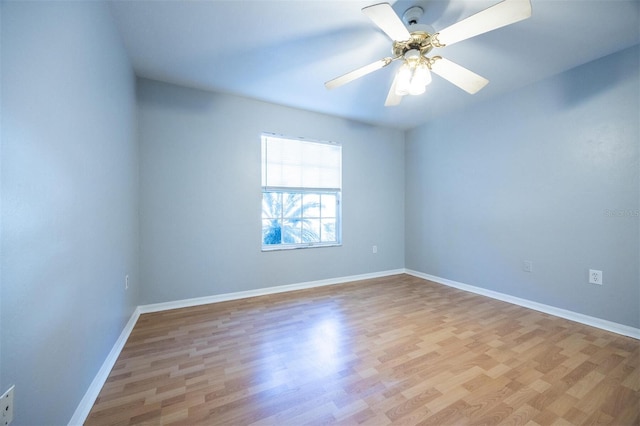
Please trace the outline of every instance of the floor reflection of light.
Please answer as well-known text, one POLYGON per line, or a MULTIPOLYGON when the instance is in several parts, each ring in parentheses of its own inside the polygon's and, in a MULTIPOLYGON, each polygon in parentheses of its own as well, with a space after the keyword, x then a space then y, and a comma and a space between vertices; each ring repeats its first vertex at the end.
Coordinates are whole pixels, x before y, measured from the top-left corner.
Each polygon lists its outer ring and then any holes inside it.
POLYGON ((330 374, 339 371, 342 363, 340 355, 340 345, 342 338, 341 331, 342 333, 341 325, 337 318, 332 317, 330 318, 325 318, 321 320, 310 329, 310 345, 312 349, 310 356, 309 362, 322 368, 322 374, 330 374))
POLYGON ((320 379, 340 371, 344 366, 345 360, 342 353, 342 344, 344 340, 344 329, 339 317, 332 313, 306 321, 296 331, 275 335, 270 339, 262 342, 260 346, 261 357, 259 362, 253 367, 259 381, 268 381, 272 386, 283 385, 293 385, 310 380, 320 379))

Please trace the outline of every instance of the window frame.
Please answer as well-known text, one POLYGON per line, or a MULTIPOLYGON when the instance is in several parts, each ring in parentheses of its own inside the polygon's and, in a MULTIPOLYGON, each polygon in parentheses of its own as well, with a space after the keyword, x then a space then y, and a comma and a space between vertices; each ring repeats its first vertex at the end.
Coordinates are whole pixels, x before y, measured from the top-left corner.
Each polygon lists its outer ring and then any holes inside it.
MULTIPOLYGON (((337 143, 322 141, 311 140, 306 138, 295 138, 269 133, 263 133, 260 138, 261 142, 261 173, 264 184, 265 168, 265 160, 266 144, 265 139, 271 138, 286 139, 298 142, 314 143, 340 146, 340 188, 294 187, 268 186, 261 185, 261 203, 264 203, 264 194, 269 192, 273 193, 288 194, 300 194, 301 198, 306 194, 328 194, 335 195, 336 201, 335 216, 323 216, 321 209, 319 218, 315 216, 308 218, 321 221, 325 217, 335 219, 335 241, 328 241, 289 243, 282 242, 275 244, 264 244, 265 238, 264 227, 261 225, 261 251, 266 252, 312 248, 327 247, 338 247, 342 245, 342 145, 337 143)), ((264 217, 264 208, 262 208, 261 219, 262 224, 271 217, 264 217)), ((284 223, 285 218, 283 209, 282 208, 278 219, 284 223)), ((299 219, 303 221, 305 217, 303 213, 299 219)), ((319 239, 323 239, 320 234, 319 239)))

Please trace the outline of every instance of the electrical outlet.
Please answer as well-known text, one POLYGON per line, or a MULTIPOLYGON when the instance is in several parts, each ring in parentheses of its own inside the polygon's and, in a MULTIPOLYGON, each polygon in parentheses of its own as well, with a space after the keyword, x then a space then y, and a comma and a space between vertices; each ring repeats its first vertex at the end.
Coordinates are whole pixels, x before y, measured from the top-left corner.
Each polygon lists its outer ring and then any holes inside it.
POLYGON ((532 272, 533 268, 533 266, 532 261, 528 261, 526 259, 523 263, 523 270, 526 272, 532 272))
POLYGON ((125 289, 128 289, 129 287, 129 275, 126 275, 125 278, 125 289))
POLYGON ((599 270, 595 270, 591 269, 589 271, 589 283, 599 285, 603 285, 603 272, 599 270))
POLYGON ((15 385, 9 388, 0 398, 0 408, 1 412, 0 417, 1 420, 0 425, 5 426, 9 425, 13 421, 14 393, 15 385))
POLYGON ((376 254, 378 250, 377 245, 373 245, 372 247, 372 251, 375 255, 376 254))

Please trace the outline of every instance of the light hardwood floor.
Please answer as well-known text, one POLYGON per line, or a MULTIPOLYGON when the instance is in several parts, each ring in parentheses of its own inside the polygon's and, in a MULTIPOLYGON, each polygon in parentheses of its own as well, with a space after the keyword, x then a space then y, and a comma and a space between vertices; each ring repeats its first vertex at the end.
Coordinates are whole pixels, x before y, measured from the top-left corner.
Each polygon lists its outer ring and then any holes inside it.
POLYGON ((588 424, 632 425, 640 423, 640 341, 499 301, 450 288, 407 275, 400 275, 346 284, 141 315, 87 419, 86 425, 169 424, 239 425, 256 424, 300 425, 307 424, 394 424, 481 425, 508 424, 551 425, 588 424))

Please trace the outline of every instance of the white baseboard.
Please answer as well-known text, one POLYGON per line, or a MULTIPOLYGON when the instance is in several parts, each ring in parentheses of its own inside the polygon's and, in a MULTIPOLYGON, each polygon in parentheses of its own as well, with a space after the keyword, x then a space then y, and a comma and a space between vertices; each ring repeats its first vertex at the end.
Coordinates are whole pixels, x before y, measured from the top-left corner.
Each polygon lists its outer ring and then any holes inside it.
POLYGON ((141 314, 201 305, 246 298, 312 288, 369 279, 401 274, 405 273, 405 269, 397 269, 365 274, 355 275, 329 279, 292 284, 223 294, 154 304, 142 305, 138 307, 141 314))
POLYGON ((70 426, 83 425, 93 405, 109 375, 127 340, 137 321, 140 314, 139 308, 136 308, 121 333, 97 374, 90 385, 75 411, 69 423, 70 426))
POLYGON ((451 287, 510 303, 545 313, 601 329, 640 340, 640 329, 598 318, 551 306, 482 288, 435 276, 413 270, 405 269, 405 273, 420 278, 451 287))

